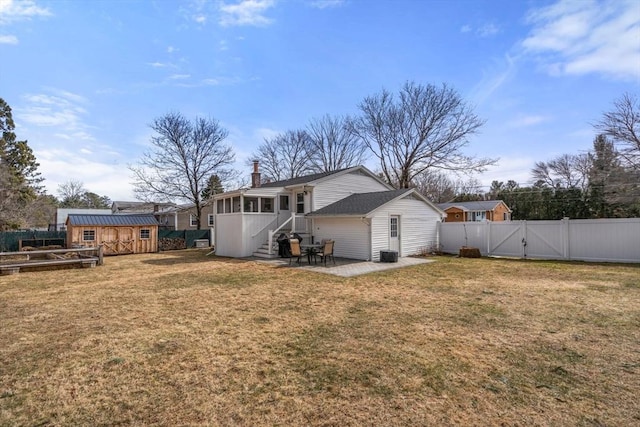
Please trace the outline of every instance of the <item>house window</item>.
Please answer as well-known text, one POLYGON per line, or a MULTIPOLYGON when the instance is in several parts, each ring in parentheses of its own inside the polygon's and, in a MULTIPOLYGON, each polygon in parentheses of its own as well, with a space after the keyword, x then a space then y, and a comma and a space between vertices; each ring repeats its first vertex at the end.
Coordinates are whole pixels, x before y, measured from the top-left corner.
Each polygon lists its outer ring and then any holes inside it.
POLYGON ((208 214, 208 225, 209 227, 213 227, 214 225, 214 215, 212 214, 208 214))
POLYGON ((274 199, 272 198, 262 198, 260 199, 261 203, 261 206, 260 211, 263 212, 270 213, 274 212, 274 199))
POLYGON ((296 213, 301 214, 305 213, 304 212, 304 193, 296 193, 296 213))
POLYGON ((95 241, 95 230, 83 230, 83 241, 95 241))
POLYGON ((508 212, 504 212, 503 215, 503 219, 504 221, 508 221, 509 220, 509 216, 508 212))
POLYGON ((192 214, 190 214, 190 226, 193 227, 197 227, 198 225, 198 221, 196 216, 192 214))
POLYGON ((280 195, 280 210, 288 210, 290 209, 289 204, 289 196, 287 195, 280 195))
POLYGON ((390 237, 393 238, 397 238, 398 236, 398 218, 396 217, 391 217, 390 220, 390 237))
POLYGON ((140 229, 140 239, 150 239, 150 229, 140 229))
MULTIPOLYGON (((233 212, 236 213, 241 212, 241 207, 240 198, 238 195, 237 197, 233 197, 233 203, 232 201, 233 207, 233 212)), ((229 212, 231 212, 230 210, 229 212)))
POLYGON ((231 198, 227 198, 223 201, 225 202, 225 207, 224 212, 226 213, 230 213, 232 212, 231 207, 231 198))
POLYGON ((217 200, 217 212, 218 214, 222 214, 225 213, 224 210, 224 199, 221 199, 217 200))
POLYGON ((258 206, 259 206, 257 197, 244 197, 244 212, 258 212, 258 206))

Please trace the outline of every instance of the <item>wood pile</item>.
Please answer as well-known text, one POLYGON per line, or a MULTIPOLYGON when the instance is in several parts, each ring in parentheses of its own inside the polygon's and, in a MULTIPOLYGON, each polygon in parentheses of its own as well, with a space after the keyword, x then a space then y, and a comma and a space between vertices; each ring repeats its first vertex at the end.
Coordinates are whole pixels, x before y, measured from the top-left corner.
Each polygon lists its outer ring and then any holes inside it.
POLYGON ((184 238, 160 238, 158 244, 158 249, 161 251, 175 250, 182 249, 186 249, 186 242, 184 238))
POLYGON ((477 248, 463 246, 463 247, 460 248, 459 253, 459 257, 474 258, 480 258, 481 256, 480 250, 477 248))

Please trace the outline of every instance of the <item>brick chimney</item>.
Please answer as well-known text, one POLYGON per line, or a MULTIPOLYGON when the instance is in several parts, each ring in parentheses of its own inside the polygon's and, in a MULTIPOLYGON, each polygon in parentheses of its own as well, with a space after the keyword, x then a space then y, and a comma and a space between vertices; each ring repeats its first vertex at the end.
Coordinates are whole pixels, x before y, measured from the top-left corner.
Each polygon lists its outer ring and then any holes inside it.
POLYGON ((253 171, 251 175, 251 186, 252 188, 256 188, 260 187, 260 181, 261 175, 259 171, 259 161, 257 160, 253 160, 253 171))

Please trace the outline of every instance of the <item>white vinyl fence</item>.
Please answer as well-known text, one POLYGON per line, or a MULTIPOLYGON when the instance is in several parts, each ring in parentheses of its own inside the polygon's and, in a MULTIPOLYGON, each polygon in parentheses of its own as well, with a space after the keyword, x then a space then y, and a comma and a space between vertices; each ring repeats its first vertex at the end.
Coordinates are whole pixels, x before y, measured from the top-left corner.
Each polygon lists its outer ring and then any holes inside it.
POLYGON ((479 249, 483 255, 528 258, 640 263, 640 218, 620 219, 561 220, 553 221, 527 221, 440 223, 440 244, 443 252, 457 253, 462 246, 474 247, 479 249))

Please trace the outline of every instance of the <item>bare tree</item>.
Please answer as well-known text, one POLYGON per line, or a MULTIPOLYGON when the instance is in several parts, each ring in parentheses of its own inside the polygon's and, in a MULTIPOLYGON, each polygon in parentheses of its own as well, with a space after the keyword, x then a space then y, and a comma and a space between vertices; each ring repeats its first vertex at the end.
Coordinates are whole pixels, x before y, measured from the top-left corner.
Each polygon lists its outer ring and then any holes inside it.
POLYGON ((622 97, 614 102, 614 110, 604 113, 602 119, 593 126, 597 129, 613 139, 619 153, 630 165, 636 169, 640 169, 640 105, 636 96, 626 92, 622 97))
POLYGON ((416 190, 433 202, 436 203, 444 203, 453 199, 456 195, 455 191, 456 189, 455 184, 443 171, 433 171, 427 170, 417 175, 414 179, 413 183, 415 186, 416 190))
POLYGON ((564 154, 548 162, 536 162, 532 172, 533 181, 542 182, 550 187, 577 188, 585 191, 588 186, 588 182, 589 172, 591 168, 591 157, 587 154, 574 155, 564 154))
POLYGON ((268 139, 265 138, 264 143, 259 146, 256 152, 252 154, 252 159, 259 159, 263 180, 278 181, 298 177, 310 172, 311 168, 308 151, 309 143, 309 136, 304 130, 291 130, 284 133, 279 134, 272 138, 268 139))
POLYGON ((217 174, 222 183, 234 173, 229 168, 234 160, 234 154, 231 148, 223 143, 229 132, 214 119, 197 118, 192 123, 179 113, 169 113, 153 121, 151 127, 158 135, 151 138, 152 149, 144 154, 137 167, 129 166, 134 175, 134 192, 139 199, 150 200, 157 198, 163 200, 183 200, 194 203, 198 225, 201 223, 202 193, 211 175, 217 174))
POLYGON ((307 133, 309 137, 309 144, 308 149, 310 157, 311 167, 314 172, 330 172, 362 164, 366 159, 367 148, 352 131, 351 120, 348 116, 334 116, 326 115, 318 119, 312 119, 307 126, 307 133))
POLYGON ((477 132, 483 122, 463 100, 456 91, 444 84, 440 88, 433 85, 424 86, 408 81, 401 90, 397 100, 386 89, 376 95, 365 98, 360 104, 361 116, 355 121, 353 129, 356 134, 378 159, 383 173, 388 182, 395 183, 402 188, 408 188, 415 176, 428 169, 473 172, 484 171, 488 165, 494 164, 496 160, 474 157, 463 154, 463 149, 468 143, 468 138, 477 132))
POLYGON ((79 181, 70 180, 64 183, 63 183, 58 186, 57 192, 60 197, 61 205, 63 207, 81 207, 78 206, 81 202, 84 195, 87 191, 84 187, 83 183, 79 181))

